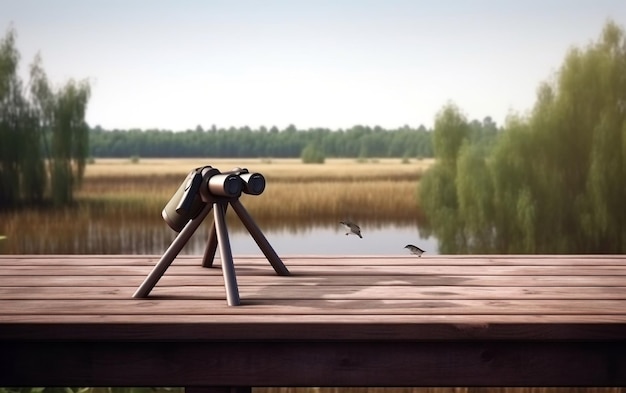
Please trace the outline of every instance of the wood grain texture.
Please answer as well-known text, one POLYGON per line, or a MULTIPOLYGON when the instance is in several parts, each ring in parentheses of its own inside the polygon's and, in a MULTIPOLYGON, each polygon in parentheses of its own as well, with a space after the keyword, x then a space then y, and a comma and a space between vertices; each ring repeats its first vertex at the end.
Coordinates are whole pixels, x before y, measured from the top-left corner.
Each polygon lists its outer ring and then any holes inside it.
POLYGON ((626 386, 626 257, 619 255, 513 255, 400 257, 340 256, 289 256, 282 259, 292 275, 277 276, 266 259, 256 256, 234 258, 242 306, 227 307, 219 259, 211 269, 201 267, 201 256, 179 256, 146 299, 131 298, 134 292, 158 260, 160 256, 108 255, 0 255, 0 386, 184 386, 225 388, 251 386, 626 386))

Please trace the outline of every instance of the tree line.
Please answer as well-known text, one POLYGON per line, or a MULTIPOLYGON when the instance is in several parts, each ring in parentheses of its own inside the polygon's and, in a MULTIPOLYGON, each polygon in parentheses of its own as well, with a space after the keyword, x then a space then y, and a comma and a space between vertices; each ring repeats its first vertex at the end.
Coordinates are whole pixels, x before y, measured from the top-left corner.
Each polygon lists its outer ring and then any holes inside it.
POLYGON ((0 42, 0 208, 15 205, 22 202, 39 203, 50 200, 55 204, 66 204, 72 201, 74 188, 79 184, 83 174, 88 154, 88 127, 85 121, 85 115, 90 93, 90 88, 87 82, 78 82, 71 80, 57 90, 52 88, 44 71, 41 58, 38 54, 30 66, 30 81, 25 87, 18 73, 20 55, 15 46, 16 34, 13 29, 9 29, 6 35, 0 42))
POLYGON ((626 253, 626 120, 626 42, 624 30, 612 22, 608 22, 597 41, 583 48, 574 48, 569 51, 555 79, 544 83, 539 87, 535 105, 527 116, 510 116, 493 144, 480 144, 472 141, 469 124, 461 111, 452 104, 442 109, 436 118, 433 134, 436 163, 423 177, 420 186, 420 202, 431 224, 430 229, 438 238, 442 253, 626 253))
POLYGON ((432 133, 423 126, 415 129, 407 126, 398 129, 388 130, 379 127, 355 126, 347 130, 334 130, 319 128, 300 130, 292 125, 282 130, 272 126, 270 129, 263 127, 254 130, 248 127, 220 129, 215 127, 205 130, 199 126, 195 129, 179 132, 167 130, 118 130, 105 130, 100 127, 96 127, 90 130, 90 154, 94 157, 128 157, 132 156, 149 157, 268 157, 278 158, 300 157, 306 148, 314 148, 327 157, 433 157, 432 133))
MULTIPOLYGON (((168 130, 105 130, 98 126, 89 131, 90 155, 94 157, 226 157, 242 157, 249 158, 262 157, 285 158, 301 157, 304 153, 313 150, 324 157, 397 157, 418 158, 433 157, 434 153, 433 148, 432 131, 422 125, 417 128, 406 126, 391 130, 375 127, 357 125, 347 130, 333 130, 322 128, 299 130, 293 124, 282 130, 275 127, 268 129, 264 127, 254 130, 248 127, 221 129, 215 127, 205 130, 199 126, 195 129, 181 132, 175 132, 168 130)), ((473 140, 479 143, 488 143, 493 140, 498 131, 498 126, 489 116, 480 121, 475 119, 469 123, 473 140)))

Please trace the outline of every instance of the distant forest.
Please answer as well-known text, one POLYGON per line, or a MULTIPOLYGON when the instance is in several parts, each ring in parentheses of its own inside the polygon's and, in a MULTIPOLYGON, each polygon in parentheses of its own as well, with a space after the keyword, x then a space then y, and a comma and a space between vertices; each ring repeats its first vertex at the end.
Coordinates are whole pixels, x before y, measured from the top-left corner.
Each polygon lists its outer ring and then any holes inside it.
MULTIPOLYGON (((398 157, 417 158, 434 157, 432 131, 422 126, 416 129, 405 126, 398 129, 388 130, 378 127, 355 126, 347 130, 314 129, 300 130, 292 125, 283 130, 273 127, 269 129, 264 127, 254 130, 248 127, 223 129, 211 128, 206 130, 199 126, 194 130, 175 132, 167 130, 105 130, 98 126, 90 129, 89 140, 89 149, 91 157, 250 157, 295 158, 301 156, 304 149, 312 146, 326 157, 398 157)), ((498 126, 488 117, 481 121, 475 120, 471 122, 472 137, 475 141, 492 140, 498 132, 498 126)))

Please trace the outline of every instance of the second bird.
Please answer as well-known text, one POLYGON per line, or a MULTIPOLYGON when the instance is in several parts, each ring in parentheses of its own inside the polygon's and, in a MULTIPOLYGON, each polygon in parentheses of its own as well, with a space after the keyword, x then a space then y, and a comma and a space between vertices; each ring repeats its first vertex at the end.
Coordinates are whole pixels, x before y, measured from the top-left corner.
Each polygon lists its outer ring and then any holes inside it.
POLYGON ((354 234, 358 236, 360 238, 362 238, 360 227, 356 224, 350 221, 340 221, 340 224, 344 225, 348 230, 349 232, 346 233, 346 235, 354 234))
POLYGON ((421 257, 421 256, 425 251, 414 245, 408 244, 410 245, 407 245, 403 248, 407 248, 412 254, 419 256, 417 257, 421 257))

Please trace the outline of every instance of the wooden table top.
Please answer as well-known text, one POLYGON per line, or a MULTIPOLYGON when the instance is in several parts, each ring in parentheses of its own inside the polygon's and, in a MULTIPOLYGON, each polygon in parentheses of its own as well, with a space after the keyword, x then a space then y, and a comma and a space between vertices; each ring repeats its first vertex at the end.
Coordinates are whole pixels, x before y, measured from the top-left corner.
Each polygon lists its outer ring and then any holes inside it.
MULTIPOLYGON (((219 258, 211 269, 201 267, 201 256, 178 256, 146 299, 131 297, 161 256, 83 255, 0 255, 0 344, 12 344, 14 357, 33 356, 39 351, 32 343, 133 343, 150 342, 211 343, 215 351, 218 343, 275 343, 275 347, 314 351, 327 345, 346 346, 341 354, 332 352, 344 360, 356 349, 379 344, 378 353, 398 353, 398 345, 446 345, 454 353, 465 344, 482 346, 479 362, 490 362, 495 351, 485 352, 484 345, 534 345, 572 343, 599 343, 598 356, 606 356, 605 369, 579 383, 626 383, 626 355, 616 355, 610 348, 624 349, 626 338, 626 255, 591 256, 527 255, 499 256, 297 256, 281 257, 291 274, 278 277, 264 256, 234 257, 241 306, 227 306, 219 258)), ((257 374, 238 380, 245 384, 300 385, 314 381, 316 386, 356 385, 357 374, 338 372, 325 380, 297 376, 294 371, 270 379, 270 373, 257 374)), ((0 369, 11 368, 19 376, 0 376, 0 383, 22 384, 28 376, 39 382, 63 383, 61 377, 20 372, 11 360, 3 360, 0 369)), ((488 379, 488 374, 440 381, 431 373, 424 381, 431 385, 449 386, 449 382, 481 384, 519 381, 519 377, 488 379)), ((376 379, 370 369, 371 378, 359 376, 366 386, 381 386, 395 378, 399 386, 416 385, 409 372, 376 379)), ((147 383, 142 378, 100 378, 91 374, 67 382, 80 383, 147 383)), ((194 384, 206 384, 206 379, 186 374, 194 384)), ((156 378, 155 383, 177 382, 176 377, 156 378)), ((222 379, 212 376, 220 384, 233 384, 222 373, 222 379)), ((548 378, 529 381, 563 382, 563 378, 548 378)), ((564 352, 552 361, 577 355, 564 352)), ((588 347, 580 347, 580 356, 588 356, 588 347)), ((374 354, 353 356, 371 359, 374 354)), ((578 373, 589 368, 574 369, 570 373, 578 373)), ((288 355, 293 363, 299 358, 288 355)))

